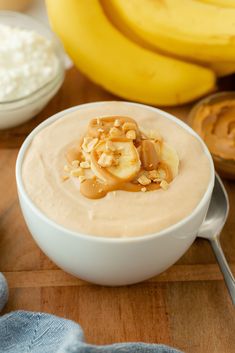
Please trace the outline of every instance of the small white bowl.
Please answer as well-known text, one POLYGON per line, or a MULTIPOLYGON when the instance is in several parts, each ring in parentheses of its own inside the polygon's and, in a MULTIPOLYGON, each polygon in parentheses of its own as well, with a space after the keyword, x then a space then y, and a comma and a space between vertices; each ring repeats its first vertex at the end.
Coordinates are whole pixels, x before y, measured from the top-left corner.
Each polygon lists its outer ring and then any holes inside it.
MULTIPOLYGON (((22 165, 26 151, 35 135, 44 128, 67 114, 83 108, 88 105, 93 108, 102 106, 102 102, 77 106, 60 112, 43 122, 27 137, 19 152, 16 165, 16 179, 20 203, 24 217, 29 229, 38 245, 50 259, 67 272, 93 283, 111 286, 133 284, 147 279, 161 273, 177 261, 187 250, 195 239, 199 228, 205 217, 209 204, 214 184, 214 168, 211 156, 206 146, 199 136, 186 124, 169 114, 156 108, 145 106, 148 109, 178 124, 199 140, 211 166, 211 177, 207 189, 200 202, 190 215, 174 225, 155 234, 131 238, 110 238, 87 235, 69 230, 57 224, 42 213, 35 205, 25 191, 21 175, 22 165)), ((139 104, 124 102, 131 106, 144 106, 139 104)))
POLYGON ((52 41, 55 53, 58 59, 59 64, 57 73, 54 78, 41 87, 37 90, 28 95, 18 99, 10 101, 0 101, 0 129, 10 128, 21 124, 27 121, 36 115, 41 111, 57 92, 61 86, 64 80, 64 56, 65 54, 62 46, 56 36, 44 25, 28 16, 16 12, 6 11, 0 11, 0 24, 8 25, 35 31, 46 38, 52 41))

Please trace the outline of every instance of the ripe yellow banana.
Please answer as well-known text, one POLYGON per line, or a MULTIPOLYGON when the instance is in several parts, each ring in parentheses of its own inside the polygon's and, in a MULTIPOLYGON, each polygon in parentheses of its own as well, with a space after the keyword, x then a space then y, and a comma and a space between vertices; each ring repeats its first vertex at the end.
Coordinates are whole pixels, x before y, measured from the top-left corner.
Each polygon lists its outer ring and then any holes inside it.
POLYGON ((211 69, 215 72, 218 77, 221 77, 229 75, 233 73, 235 73, 235 62, 215 62, 217 63, 212 63, 210 66, 211 69))
POLYGON ((235 8, 235 1, 233 0, 200 0, 200 1, 208 4, 215 5, 221 7, 228 7, 235 8))
POLYGON ((179 158, 176 151, 171 146, 164 142, 163 142, 161 150, 161 155, 162 161, 166 163, 169 166, 172 173, 173 178, 175 178, 177 176, 179 167, 179 158))
POLYGON ((164 51, 166 53, 183 58, 187 58, 194 61, 208 62, 227 61, 235 61, 235 9, 231 8, 221 7, 218 12, 218 7, 195 0, 166 0, 162 1, 142 0, 102 0, 102 4, 108 16, 115 25, 125 34, 140 43, 155 49, 164 51))
POLYGON ((95 0, 46 0, 49 17, 53 28, 62 41, 67 51, 79 69, 91 79, 113 93, 130 100, 138 101, 155 105, 176 105, 191 101, 205 94, 213 89, 215 84, 215 76, 212 70, 152 52, 141 47, 127 38, 115 28, 107 18, 99 1, 95 0))

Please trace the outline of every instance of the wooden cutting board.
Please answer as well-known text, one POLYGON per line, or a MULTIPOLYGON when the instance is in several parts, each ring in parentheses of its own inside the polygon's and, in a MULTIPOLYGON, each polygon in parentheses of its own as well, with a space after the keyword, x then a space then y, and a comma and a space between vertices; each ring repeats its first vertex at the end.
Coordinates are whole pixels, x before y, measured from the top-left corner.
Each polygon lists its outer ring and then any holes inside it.
MULTIPOLYGON (((56 96, 38 116, 22 126, 0 132, 0 174, 1 178, 0 209, 0 271, 4 272, 10 286, 10 298, 4 312, 21 309, 46 312, 65 317, 79 322, 84 329, 86 338, 89 343, 106 344, 114 342, 137 341, 168 344, 189 353, 235 353, 235 312, 211 249, 207 241, 198 239, 182 258, 166 272, 157 277, 137 285, 115 288, 102 287, 87 283, 65 273, 54 265, 38 248, 26 227, 20 210, 16 191, 14 169, 17 153, 21 144, 30 131, 42 121, 56 112, 81 103, 106 100, 118 99, 92 83, 73 68, 67 72, 65 82, 56 96)), ((233 271, 235 274, 235 183, 224 181, 229 195, 231 207, 229 218, 222 234, 222 246, 233 271)), ((186 121, 190 106, 165 109, 186 121)), ((225 87, 235 87, 231 78, 221 82, 225 87)))

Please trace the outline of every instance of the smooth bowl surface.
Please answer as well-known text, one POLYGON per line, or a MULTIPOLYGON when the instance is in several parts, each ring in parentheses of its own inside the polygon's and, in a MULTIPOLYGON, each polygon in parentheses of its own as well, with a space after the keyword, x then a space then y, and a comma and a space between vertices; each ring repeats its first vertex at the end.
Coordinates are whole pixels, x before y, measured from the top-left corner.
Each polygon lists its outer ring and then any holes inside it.
MULTIPOLYGON (((24 156, 34 136, 42 129, 63 116, 87 106, 94 108, 108 102, 100 102, 98 103, 89 103, 71 108, 56 114, 39 125, 26 139, 19 152, 16 165, 16 176, 17 186, 20 203, 24 217, 29 229, 38 245, 50 259, 67 272, 93 283, 112 286, 132 284, 145 280, 162 272, 177 261, 186 251, 196 238, 197 232, 205 217, 209 205, 214 183, 214 168, 211 156, 203 141, 189 126, 171 115, 156 108, 145 106, 143 107, 177 123, 200 141, 211 166, 211 178, 206 191, 200 202, 190 215, 174 225, 155 234, 129 238, 110 238, 87 235, 72 231, 57 224, 42 213, 33 203, 25 191, 21 174, 21 170, 24 156)), ((124 102, 122 104, 142 106, 141 104, 124 102)))

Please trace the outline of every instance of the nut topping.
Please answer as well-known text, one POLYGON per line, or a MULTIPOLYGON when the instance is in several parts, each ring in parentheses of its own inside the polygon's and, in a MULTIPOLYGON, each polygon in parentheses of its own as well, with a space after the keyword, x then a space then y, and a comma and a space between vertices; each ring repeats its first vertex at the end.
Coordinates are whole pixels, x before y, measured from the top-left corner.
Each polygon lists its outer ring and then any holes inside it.
POLYGON ((120 127, 121 125, 121 121, 118 119, 116 119, 114 123, 114 127, 120 127))
POLYGON ((128 132, 127 130, 126 137, 129 139, 135 140, 136 138, 136 134, 135 130, 129 130, 128 132))
POLYGON ((108 154, 104 152, 103 152, 100 157, 98 161, 98 163, 100 166, 106 168, 104 167, 109 167, 113 165, 114 163, 115 165, 115 159, 113 155, 108 154))
POLYGON ((168 181, 162 180, 160 184, 160 186, 163 190, 167 190, 169 188, 169 184, 166 182, 168 181))
POLYGON ((158 170, 152 170, 148 172, 148 177, 152 180, 157 179, 159 175, 157 171, 158 170))
POLYGON ((130 117, 103 117, 91 120, 89 124, 88 131, 80 143, 67 153, 67 159, 68 165, 64 165, 64 170, 69 176, 78 178, 80 182, 80 190, 83 195, 89 198, 94 199, 103 197, 110 191, 120 190, 145 192, 160 189, 167 190, 171 181, 177 174, 179 161, 177 155, 173 149, 165 143, 157 132, 153 131, 149 134, 145 132, 140 131, 136 122, 130 117))
POLYGON ((116 127, 112 127, 109 132, 110 136, 113 137, 117 137, 121 136, 122 132, 116 127))
POLYGON ((95 146, 98 142, 98 138, 84 137, 84 141, 82 145, 82 148, 85 152, 89 153, 93 150, 95 146))
POLYGON ((90 163, 87 161, 82 162, 80 163, 80 167, 84 169, 89 169, 90 167, 90 163))
POLYGON ((137 128, 135 123, 129 122, 127 122, 123 124, 122 129, 125 133, 126 132, 130 130, 132 130, 136 131, 137 128))
POLYGON ((152 182, 151 181, 146 175, 142 174, 137 180, 140 184, 146 186, 144 185, 148 185, 152 182))
POLYGON ((80 161, 76 160, 73 160, 71 163, 72 167, 77 168, 79 167, 80 161))
POLYGON ((74 177, 76 177, 83 176, 84 172, 82 169, 83 168, 78 167, 80 168, 73 169, 70 171, 70 175, 74 177))

